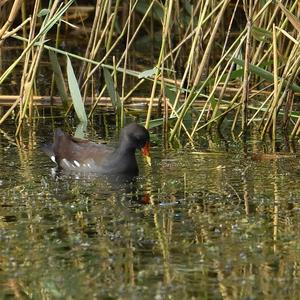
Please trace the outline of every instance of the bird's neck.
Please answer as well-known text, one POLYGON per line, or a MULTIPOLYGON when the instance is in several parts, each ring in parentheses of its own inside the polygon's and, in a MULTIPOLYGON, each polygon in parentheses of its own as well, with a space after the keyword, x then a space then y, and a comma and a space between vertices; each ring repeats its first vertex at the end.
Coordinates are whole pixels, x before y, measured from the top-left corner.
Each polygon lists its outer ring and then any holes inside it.
POLYGON ((127 138, 125 137, 121 138, 123 137, 121 136, 118 148, 117 147, 117 152, 120 154, 124 154, 128 155, 133 154, 133 155, 135 154, 135 150, 136 148, 132 146, 127 138))

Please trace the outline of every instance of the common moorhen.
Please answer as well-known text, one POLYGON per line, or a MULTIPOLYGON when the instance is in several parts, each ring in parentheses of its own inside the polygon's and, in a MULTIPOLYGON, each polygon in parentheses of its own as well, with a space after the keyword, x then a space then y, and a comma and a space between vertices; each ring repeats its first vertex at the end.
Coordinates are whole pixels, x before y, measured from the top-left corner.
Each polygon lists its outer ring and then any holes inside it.
POLYGON ((138 166, 135 155, 135 150, 140 149, 143 155, 147 158, 147 161, 150 165, 149 146, 150 138, 148 130, 139 124, 132 123, 122 128, 118 147, 115 149, 102 144, 98 144, 87 140, 73 137, 65 133, 60 129, 56 129, 54 136, 54 140, 53 144, 45 145, 42 149, 60 168, 71 171, 88 172, 93 172, 110 175, 117 174, 130 175, 134 176, 138 175, 138 166))

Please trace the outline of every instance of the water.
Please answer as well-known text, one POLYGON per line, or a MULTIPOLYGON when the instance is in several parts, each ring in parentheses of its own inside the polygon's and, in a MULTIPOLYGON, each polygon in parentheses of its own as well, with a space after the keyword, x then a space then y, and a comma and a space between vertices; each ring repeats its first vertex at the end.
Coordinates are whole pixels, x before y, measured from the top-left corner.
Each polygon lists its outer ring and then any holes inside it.
MULTIPOLYGON (((171 149, 166 150, 162 148, 159 134, 152 134, 152 168, 148 167, 139 155, 140 176, 134 184, 120 185, 98 177, 91 176, 79 177, 68 173, 57 177, 50 172, 54 164, 38 149, 44 141, 51 139, 51 127, 39 126, 34 134, 24 135, 24 139, 16 144, 12 134, 13 130, 7 129, 8 137, 1 134, 0 145, 1 160, 0 165, 0 299, 216 299, 297 299, 299 294, 300 233, 300 184, 299 159, 293 154, 253 159, 250 154, 255 151, 261 153, 265 145, 254 140, 247 144, 249 156, 244 154, 245 145, 227 137, 228 144, 204 136, 195 148, 171 149)), ((104 138, 110 141, 116 132, 110 128, 108 134, 92 135, 93 139, 104 138)))

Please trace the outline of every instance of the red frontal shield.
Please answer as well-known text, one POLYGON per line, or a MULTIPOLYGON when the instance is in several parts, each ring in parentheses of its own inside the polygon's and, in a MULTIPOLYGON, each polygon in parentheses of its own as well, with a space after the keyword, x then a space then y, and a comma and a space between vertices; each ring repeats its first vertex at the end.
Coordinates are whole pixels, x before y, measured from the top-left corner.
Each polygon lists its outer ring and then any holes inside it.
POLYGON ((150 143, 148 142, 147 141, 145 145, 141 150, 142 154, 146 159, 147 163, 151 166, 150 148, 150 143))

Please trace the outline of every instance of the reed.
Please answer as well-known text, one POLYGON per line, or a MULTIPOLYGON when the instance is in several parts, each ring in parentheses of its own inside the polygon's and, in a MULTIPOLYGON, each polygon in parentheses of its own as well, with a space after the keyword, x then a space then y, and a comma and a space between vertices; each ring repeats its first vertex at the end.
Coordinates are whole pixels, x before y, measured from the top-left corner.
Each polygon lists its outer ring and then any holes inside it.
MULTIPOLYGON (((270 132, 274 140, 280 129, 288 130, 292 138, 300 134, 300 121, 297 112, 297 97, 300 91, 297 79, 299 72, 299 43, 300 25, 297 7, 299 1, 259 1, 255 0, 241 1, 196 1, 194 5, 172 0, 164 1, 136 0, 124 1, 97 0, 93 11, 77 6, 74 1, 68 1, 63 4, 56 0, 50 1, 47 8, 41 7, 40 0, 23 2, 15 0, 3 16, 0 30, 1 56, 11 41, 20 41, 22 50, 10 65, 1 67, 0 85, 4 85, 16 70, 23 70, 19 94, 16 101, 5 109, 0 121, 1 125, 14 111, 17 134, 26 120, 29 125, 39 112, 33 98, 41 93, 37 82, 42 63, 48 63, 44 50, 51 50, 51 67, 53 71, 53 85, 57 86, 57 91, 52 86, 51 95, 61 97, 64 111, 71 111, 68 95, 74 95, 73 86, 64 82, 69 82, 65 68, 66 55, 70 58, 74 67, 74 78, 78 78, 78 85, 84 105, 80 110, 87 110, 87 117, 91 118, 102 99, 109 94, 121 127, 126 114, 125 102, 139 93, 150 99, 145 120, 146 127, 163 125, 166 138, 171 142, 185 134, 191 142, 202 128, 211 129, 215 126, 221 128, 224 120, 229 120, 233 131, 240 127, 242 133, 247 133, 247 129, 253 125, 260 129, 262 138, 270 132), (73 51, 67 37, 82 31, 87 38, 82 39, 79 51, 73 51), (153 99, 161 99, 161 114, 153 113, 153 99), (76 19, 69 9, 79 11, 80 21, 74 26, 76 19), (142 65, 137 63, 141 55, 144 61, 142 65), (55 43, 50 42, 55 31, 55 43), (90 18, 82 16, 87 10, 90 18), (65 49, 60 48, 64 39, 65 49), (67 25, 61 30, 62 23, 67 25), (85 100, 93 98, 93 102, 85 100), (201 108, 197 103, 203 103, 201 108)), ((77 115, 83 115, 76 110, 77 115)))

